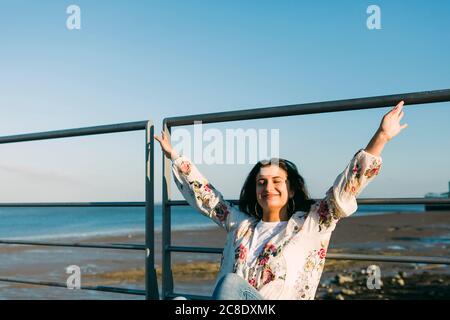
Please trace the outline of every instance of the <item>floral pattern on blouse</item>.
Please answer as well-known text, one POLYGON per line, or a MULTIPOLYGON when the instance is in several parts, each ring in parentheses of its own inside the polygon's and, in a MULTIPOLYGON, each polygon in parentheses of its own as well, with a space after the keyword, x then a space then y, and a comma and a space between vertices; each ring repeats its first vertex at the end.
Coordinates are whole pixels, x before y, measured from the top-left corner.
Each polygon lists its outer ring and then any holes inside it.
MULTIPOLYGON (((303 228, 296 225, 292 227, 292 232, 285 236, 285 239, 277 245, 271 242, 272 241, 267 242, 262 251, 253 263, 252 267, 248 270, 248 274, 245 273, 246 262, 247 255, 249 248, 241 243, 236 249, 235 257, 239 257, 239 259, 236 258, 233 268, 234 273, 245 275, 247 277, 249 284, 258 289, 274 280, 279 279, 285 280, 286 274, 286 267, 276 259, 286 245, 288 245, 293 236, 299 232, 303 228)), ((248 240, 253 235, 256 224, 244 225, 247 228, 243 237, 242 240, 248 240)), ((298 219, 303 219, 306 215, 301 215, 298 219)), ((248 245, 249 245, 249 241, 243 241, 248 245)))
POLYGON ((369 168, 366 169, 364 174, 366 178, 371 178, 377 175, 378 175, 379 172, 381 167, 381 162, 376 159, 374 159, 369 167, 369 168))
POLYGON ((361 149, 356 153, 342 173, 338 175, 331 188, 327 190, 323 199, 313 204, 308 212, 295 212, 284 229, 267 241, 262 251, 254 261, 248 261, 250 244, 254 236, 254 231, 259 220, 240 211, 223 197, 203 176, 192 162, 184 156, 173 160, 172 170, 177 187, 190 205, 222 227, 227 231, 227 238, 222 255, 220 271, 217 280, 228 273, 235 273, 244 279, 267 299, 314 299, 325 262, 329 240, 332 232, 340 219, 349 216, 357 210, 356 197, 379 172, 381 167, 381 157, 374 156, 361 149))
POLYGON ((247 256, 248 248, 241 244, 240 244, 238 248, 237 248, 235 252, 236 252, 235 259, 238 262, 242 262, 246 260, 247 256))
POLYGON ((352 170, 352 175, 351 179, 347 182, 345 187, 345 191, 355 195, 359 192, 360 184, 361 166, 357 163, 356 162, 352 170))
MULTIPOLYGON (((361 173, 362 169, 360 163, 355 163, 355 164, 352 170, 352 176, 347 182, 345 186, 345 191, 350 193, 355 196, 359 193, 361 186, 362 179, 361 178, 361 173)), ((381 162, 376 159, 374 159, 370 165, 366 168, 364 172, 364 176, 368 179, 372 178, 378 174, 381 167, 381 162)))
POLYGON ((322 241, 319 248, 309 251, 304 264, 303 269, 298 272, 299 275, 296 282, 294 286, 296 290, 297 295, 297 299, 303 300, 304 299, 314 299, 313 289, 315 293, 315 283, 318 276, 319 278, 323 270, 325 264, 326 248, 328 247, 328 243, 322 241))

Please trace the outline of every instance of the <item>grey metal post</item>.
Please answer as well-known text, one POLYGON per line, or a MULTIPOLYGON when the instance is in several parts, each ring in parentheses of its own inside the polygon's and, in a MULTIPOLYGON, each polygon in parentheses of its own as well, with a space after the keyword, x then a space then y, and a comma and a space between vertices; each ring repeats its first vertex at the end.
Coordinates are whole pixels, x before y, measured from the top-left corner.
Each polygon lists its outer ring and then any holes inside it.
POLYGON ((153 138, 154 132, 154 127, 151 121, 148 121, 146 128, 146 142, 145 151, 146 165, 145 169, 146 173, 145 182, 145 282, 146 300, 159 300, 159 296, 154 256, 154 199, 154 142, 153 138))
MULTIPOLYGON (((163 225, 162 234, 162 298, 165 299, 173 293, 173 278, 171 266, 171 251, 167 249, 171 246, 171 209, 169 202, 171 199, 171 190, 170 186, 171 180, 171 160, 169 159, 163 154, 163 169, 162 198, 162 221, 163 225)), ((163 129, 165 134, 170 138, 171 128, 166 125, 166 123, 163 123, 163 129)))
MULTIPOLYGON (((146 269, 145 290, 99 286, 93 286, 83 287, 81 289, 142 295, 149 299, 159 299, 158 287, 154 262, 154 191, 153 124, 148 121, 138 121, 136 122, 122 123, 107 125, 42 132, 0 137, 0 144, 24 142, 53 139, 74 137, 131 131, 146 130, 146 176, 145 191, 146 197, 145 202, 70 202, 48 203, 1 203, 0 207, 117 207, 146 207, 146 219, 145 226, 146 236, 145 245, 137 244, 113 244, 109 245, 69 243, 64 243, 29 241, 16 241, 0 240, 0 245, 12 245, 10 244, 51 246, 112 249, 119 250, 145 250, 146 254, 146 269)), ((53 282, 37 281, 24 279, 4 278, 0 278, 0 282, 21 283, 25 284, 42 285, 60 287, 65 287, 66 285, 53 282)))

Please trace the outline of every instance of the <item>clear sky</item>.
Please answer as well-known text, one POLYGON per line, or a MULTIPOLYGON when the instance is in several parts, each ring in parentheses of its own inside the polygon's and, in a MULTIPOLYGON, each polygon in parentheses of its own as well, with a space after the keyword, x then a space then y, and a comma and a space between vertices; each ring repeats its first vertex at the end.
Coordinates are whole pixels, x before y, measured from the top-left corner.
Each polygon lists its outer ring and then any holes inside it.
MULTIPOLYGON (((0 136, 153 119, 158 132, 165 117, 251 108, 450 88, 450 1, 443 1, 214 1, 199 0, 181 1, 40 1, 0 0, 0 136), (76 3, 81 9, 81 30, 68 30, 66 7, 76 3), (381 10, 381 30, 369 30, 366 25, 368 5, 377 4, 381 10)), ((144 192, 144 133, 137 132, 58 140, 0 145, 0 202, 21 201, 142 201, 144 192)), ((295 161, 305 179, 313 197, 321 197, 356 151, 365 147, 388 108, 209 125, 205 128, 280 129, 280 156, 295 161)), ((422 197, 426 192, 446 192, 450 175, 450 102, 406 107, 404 121, 410 126, 387 145, 382 155, 384 164, 379 176, 363 193, 361 197, 422 197)), ((200 165, 200 169, 227 198, 236 198, 251 165, 241 165, 200 165)), ((156 150, 156 202, 161 200, 161 151, 156 150)))

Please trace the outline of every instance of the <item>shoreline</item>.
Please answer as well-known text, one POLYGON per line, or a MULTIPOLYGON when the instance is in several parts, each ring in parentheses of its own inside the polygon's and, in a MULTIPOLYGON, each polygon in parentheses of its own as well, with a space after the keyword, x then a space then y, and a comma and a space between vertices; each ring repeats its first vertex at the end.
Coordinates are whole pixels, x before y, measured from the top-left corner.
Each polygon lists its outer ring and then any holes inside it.
MULTIPOLYGON (((450 239, 450 211, 430 211, 419 214, 415 212, 407 213, 393 213, 381 215, 352 216, 339 221, 330 241, 330 248, 347 247, 352 248, 355 244, 396 242, 409 243, 415 240, 419 241, 431 238, 441 237, 447 244, 450 239)), ((186 230, 172 230, 171 235, 172 245, 180 245, 218 247, 223 247, 226 236, 226 231, 214 224, 202 228, 186 230)), ((133 232, 128 234, 118 235, 102 235, 90 237, 67 237, 62 240, 48 241, 49 242, 77 243, 84 244, 88 243, 99 244, 145 244, 144 232, 133 232)), ((1 245, 0 253, 20 251, 22 247, 28 249, 36 246, 22 245, 1 245)), ((162 232, 158 230, 155 234, 155 255, 160 251, 162 232)))
MULTIPOLYGON (((83 276, 82 285, 108 285, 139 288, 143 288, 144 278, 144 256, 143 251, 106 249, 94 249, 16 245, 1 245, 0 250, 0 259, 5 262, 0 265, 1 277, 27 278, 65 283, 67 275, 64 269, 69 265, 79 265, 83 276)), ((383 215, 356 216, 344 219, 339 222, 330 241, 329 253, 353 253, 387 255, 430 256, 448 257, 450 242, 450 211, 433 211, 420 214, 414 213, 395 213, 383 215)), ((173 253, 172 258, 175 292, 202 294, 208 294, 213 288, 220 261, 220 254, 182 253, 173 253)), ((448 266, 393 263, 378 263, 367 261, 352 261, 327 259, 318 294, 325 299, 335 277, 341 274, 359 274, 371 264, 380 265, 383 276, 393 277, 402 271, 414 276, 427 271, 430 277, 438 276, 445 277, 450 273, 448 266)), ((226 238, 226 232, 213 224, 211 228, 198 230, 172 231, 172 245, 181 246, 201 246, 222 248, 226 238)), ((140 233, 122 236, 105 236, 82 239, 65 239, 64 242, 107 244, 117 244, 144 243, 144 235, 140 233)), ((27 297, 42 291, 35 286, 0 283, 0 299, 14 296, 13 291, 25 290, 27 297)), ((155 232, 155 262, 159 286, 161 286, 161 232, 155 232)), ((99 293, 92 296, 99 298, 103 297, 129 299, 124 295, 99 293)), ((50 289, 42 294, 44 298, 53 299, 50 289)), ((64 289, 61 298, 71 296, 64 289)), ((444 278, 446 284, 450 279, 444 278)))

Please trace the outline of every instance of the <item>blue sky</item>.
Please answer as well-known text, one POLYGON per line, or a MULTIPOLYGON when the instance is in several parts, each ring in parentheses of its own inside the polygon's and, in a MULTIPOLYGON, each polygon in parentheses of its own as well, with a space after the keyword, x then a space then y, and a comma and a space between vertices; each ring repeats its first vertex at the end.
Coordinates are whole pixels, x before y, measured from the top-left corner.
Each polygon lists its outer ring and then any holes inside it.
MULTIPOLYGON (((2 1, 0 5, 0 136, 25 133, 152 119, 158 132, 165 117, 201 113, 450 88, 450 3, 446 1, 231 1, 2 1), (370 30, 366 28, 367 6, 377 4, 381 10, 381 30, 370 30), (71 3, 81 7, 81 30, 68 30, 66 9, 71 3)), ((143 132, 1 145, 0 172, 0 202, 21 201, 141 201, 143 197, 143 132)), ((297 163, 313 197, 320 197, 358 149, 365 147, 388 108, 209 125, 206 128, 253 128, 280 129, 280 155, 297 163)), ((410 126, 386 146, 383 154, 384 166, 378 178, 363 192, 362 197, 420 197, 429 191, 446 192, 450 175, 450 103, 405 107, 404 121, 410 126)), ((200 165, 200 169, 227 198, 236 198, 251 165, 200 165)), ((157 149, 155 168, 156 201, 160 201, 161 171, 161 152, 157 149)))

